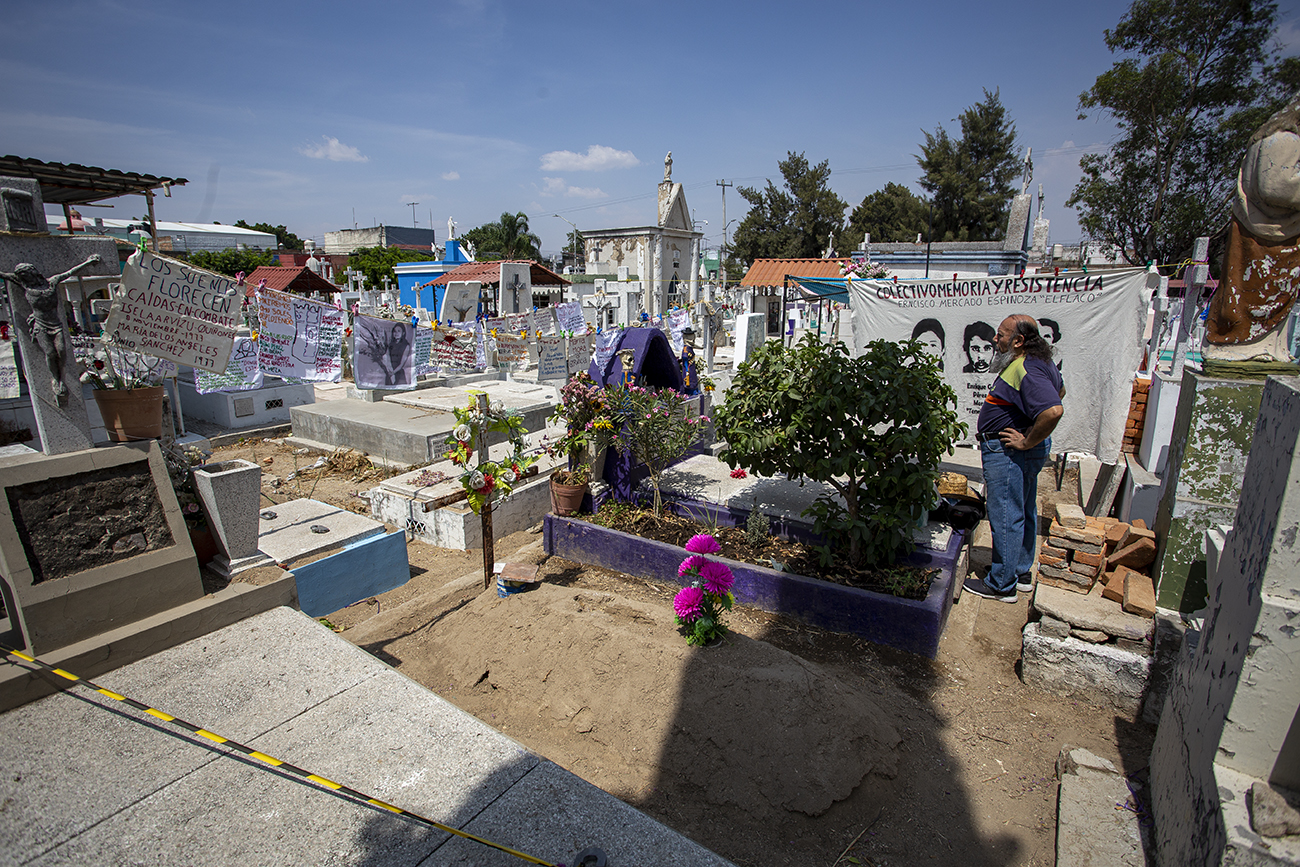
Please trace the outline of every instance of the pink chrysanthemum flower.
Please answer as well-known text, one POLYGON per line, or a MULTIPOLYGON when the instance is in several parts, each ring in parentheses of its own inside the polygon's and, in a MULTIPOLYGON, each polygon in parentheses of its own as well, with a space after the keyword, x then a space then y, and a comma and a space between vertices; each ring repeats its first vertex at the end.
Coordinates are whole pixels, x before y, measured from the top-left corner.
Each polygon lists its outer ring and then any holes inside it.
POLYGON ((716 561, 705 561, 699 573, 704 585, 704 589, 713 594, 720 596, 730 591, 734 581, 733 573, 727 565, 716 561))
POLYGON ((702 589, 692 586, 683 588, 675 595, 673 604, 676 615, 685 621, 692 622, 700 616, 704 593, 702 589))
POLYGON ((709 562, 703 556, 697 555, 692 555, 684 560, 679 567, 679 578, 684 578, 688 573, 702 574, 699 570, 709 562))
POLYGON ((685 550, 691 553, 700 554, 716 554, 722 549, 716 539, 710 533, 694 535, 685 545, 685 550))

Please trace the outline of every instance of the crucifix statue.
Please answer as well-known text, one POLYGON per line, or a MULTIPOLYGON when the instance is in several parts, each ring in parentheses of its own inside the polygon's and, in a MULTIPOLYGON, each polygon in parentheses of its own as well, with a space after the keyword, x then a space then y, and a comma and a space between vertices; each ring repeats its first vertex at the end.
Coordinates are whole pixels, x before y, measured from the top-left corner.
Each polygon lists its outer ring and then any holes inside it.
POLYGON ((63 380, 65 357, 65 325, 58 316, 58 285, 103 260, 98 254, 92 254, 81 263, 62 273, 45 279, 33 264, 21 263, 16 266, 13 273, 0 272, 0 277, 23 288, 25 298, 33 310, 25 322, 29 338, 39 347, 45 357, 55 398, 59 406, 67 406, 68 386, 63 380))

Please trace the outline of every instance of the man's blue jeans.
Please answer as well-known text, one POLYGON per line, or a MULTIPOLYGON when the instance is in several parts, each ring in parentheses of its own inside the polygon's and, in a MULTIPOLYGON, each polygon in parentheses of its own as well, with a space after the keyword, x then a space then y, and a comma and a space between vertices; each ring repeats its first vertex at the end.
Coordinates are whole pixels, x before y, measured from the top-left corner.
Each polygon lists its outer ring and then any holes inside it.
POLYGON ((1038 531, 1037 490, 1038 477, 1050 451, 1050 438, 1032 449, 1023 451, 1007 447, 997 440, 980 443, 983 470, 986 489, 987 515, 992 532, 992 565, 985 582, 994 592, 1014 594, 1017 577, 1031 573, 1038 531))

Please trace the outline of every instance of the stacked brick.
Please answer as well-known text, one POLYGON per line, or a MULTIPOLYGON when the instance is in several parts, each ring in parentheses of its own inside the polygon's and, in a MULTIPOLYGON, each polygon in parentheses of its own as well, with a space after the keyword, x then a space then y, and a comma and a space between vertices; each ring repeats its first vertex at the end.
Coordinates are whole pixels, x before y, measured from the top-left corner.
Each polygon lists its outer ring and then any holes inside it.
POLYGON ((1128 454, 1136 454, 1141 443, 1145 424, 1148 394, 1150 383, 1150 379, 1134 378, 1131 394, 1130 407, 1126 423, 1121 452, 1128 454))
POLYGON ((1098 582, 1103 584, 1101 596, 1120 603, 1126 612, 1147 617, 1155 616, 1155 593, 1149 573, 1157 552, 1155 536, 1140 519, 1127 524, 1112 518, 1096 518, 1085 515, 1081 507, 1061 503, 1039 552, 1039 582, 1083 594, 1091 593, 1098 582))

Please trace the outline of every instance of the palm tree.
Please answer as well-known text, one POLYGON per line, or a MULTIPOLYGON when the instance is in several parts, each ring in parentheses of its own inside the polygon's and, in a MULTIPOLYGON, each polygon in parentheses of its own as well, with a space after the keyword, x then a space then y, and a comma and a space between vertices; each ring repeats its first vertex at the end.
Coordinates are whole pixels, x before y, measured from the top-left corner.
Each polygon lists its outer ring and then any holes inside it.
POLYGON ((540 238, 529 230, 528 217, 523 211, 515 214, 502 213, 499 223, 500 231, 501 251, 506 259, 540 259, 540 238))

